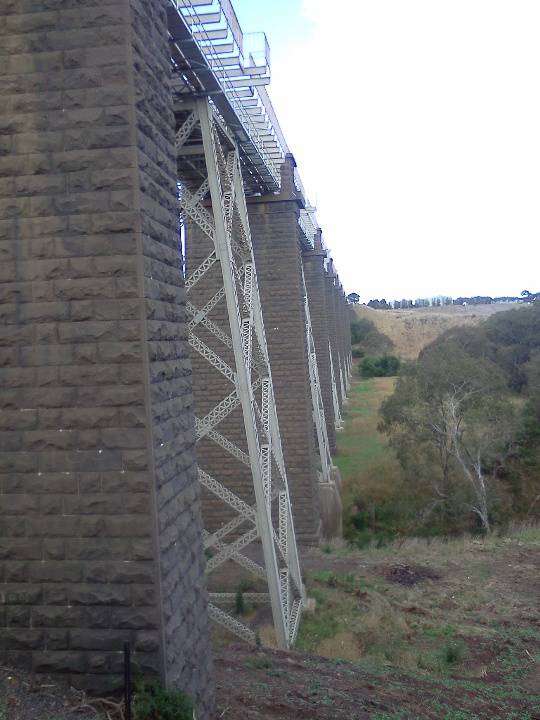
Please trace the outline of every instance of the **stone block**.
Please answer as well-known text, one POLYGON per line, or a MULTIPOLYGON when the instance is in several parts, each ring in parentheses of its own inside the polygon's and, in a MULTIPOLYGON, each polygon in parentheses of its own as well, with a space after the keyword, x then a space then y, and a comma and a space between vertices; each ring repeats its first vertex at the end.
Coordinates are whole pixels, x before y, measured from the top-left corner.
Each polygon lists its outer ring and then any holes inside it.
POLYGON ((161 0, 90 0, 5 0, 0 10, 0 454, 0 649, 20 665, 65 676, 68 681, 103 694, 120 684, 121 667, 115 660, 124 639, 133 639, 142 666, 161 673, 166 685, 180 685, 194 696, 204 720, 212 715, 212 686, 208 647, 204 567, 192 430, 193 422, 185 311, 176 226, 174 123, 166 17, 161 0), (160 494, 164 466, 167 470, 167 499, 158 509, 151 499, 160 494), (180 527, 177 546, 164 531, 177 519, 180 527), (187 628, 174 620, 171 606, 191 620, 187 628))

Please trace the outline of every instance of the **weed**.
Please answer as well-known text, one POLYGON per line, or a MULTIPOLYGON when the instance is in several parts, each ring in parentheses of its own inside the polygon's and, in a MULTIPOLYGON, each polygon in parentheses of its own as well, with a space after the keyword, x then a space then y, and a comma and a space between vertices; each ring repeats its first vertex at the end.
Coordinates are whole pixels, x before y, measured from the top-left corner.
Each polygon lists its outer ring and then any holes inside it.
POLYGON ((162 720, 192 720, 194 710, 192 701, 187 694, 179 690, 167 690, 162 687, 158 680, 143 680, 139 679, 136 683, 133 701, 133 720, 151 720, 156 717, 162 720))
POLYGON ((244 593, 255 591, 257 580, 254 576, 247 578, 243 578, 238 585, 235 598, 235 610, 237 615, 245 615, 250 612, 251 606, 246 601, 244 597, 244 593))
POLYGON ((256 590, 257 578, 253 576, 247 578, 243 578, 238 585, 238 590, 243 593, 256 590))
POLYGON ((312 701, 318 705, 330 706, 334 704, 334 699, 321 689, 321 682, 315 679, 310 682, 306 689, 306 693, 308 697, 312 699, 312 701))
POLYGON ((333 572, 329 571, 319 571, 321 572, 314 573, 312 577, 315 581, 329 586, 330 587, 337 587, 337 580, 336 576, 333 572))
POLYGON ((244 663, 246 668, 253 669, 270 669, 273 667, 271 661, 266 658, 252 658, 254 659, 249 659, 244 663))
POLYGON ((460 640, 454 640, 445 643, 439 650, 424 651, 417 656, 417 666, 421 669, 440 674, 445 673, 449 668, 462 662, 466 654, 466 646, 464 642, 460 640))
POLYGON ((238 590, 235 597, 235 610, 237 615, 244 615, 247 610, 247 605, 244 598, 242 591, 238 590))
POLYGON ((444 669, 442 661, 439 653, 432 651, 425 651, 418 654, 417 659, 417 665, 419 669, 436 673, 442 673, 444 669))
POLYGON ((345 591, 347 593, 355 593, 359 588, 357 579, 353 573, 348 573, 344 575, 339 575, 329 571, 320 571, 312 575, 312 579, 331 588, 338 588, 345 591))
POLYGON ((455 632, 455 628, 450 625, 445 625, 441 627, 424 627, 424 634, 431 637, 442 637, 440 636, 448 637, 452 637, 455 632))
POLYGON ((318 693, 321 687, 321 683, 319 680, 314 679, 310 683, 307 689, 308 696, 309 695, 319 694, 318 693))
POLYGON ((297 648, 307 650, 315 649, 319 643, 326 639, 334 637, 338 631, 339 627, 339 621, 331 609, 321 608, 311 615, 305 615, 298 634, 297 648))
POLYGON ((516 521, 510 524, 507 535, 517 541, 525 542, 533 544, 540 544, 540 524, 536 521, 524 521, 518 522, 516 521))
POLYGON ((456 641, 447 642, 444 647, 442 653, 442 658, 447 665, 454 665, 460 663, 464 659, 466 652, 466 644, 460 640, 456 641))
POLYGON ((316 588, 311 588, 309 592, 310 595, 316 602, 318 609, 326 603, 326 595, 320 590, 316 588))

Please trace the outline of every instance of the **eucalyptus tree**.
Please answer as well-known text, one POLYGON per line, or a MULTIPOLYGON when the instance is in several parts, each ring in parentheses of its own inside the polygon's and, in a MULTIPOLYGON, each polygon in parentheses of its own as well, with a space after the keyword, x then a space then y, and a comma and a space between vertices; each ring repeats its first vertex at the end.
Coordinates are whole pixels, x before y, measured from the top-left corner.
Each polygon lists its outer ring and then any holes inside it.
POLYGON ((441 505, 446 513, 451 508, 467 509, 475 514, 484 530, 490 530, 490 503, 496 485, 497 473, 511 445, 515 430, 515 414, 504 374, 496 364, 487 358, 473 357, 465 350, 459 338, 446 338, 426 348, 417 362, 406 367, 398 381, 394 393, 382 404, 380 429, 387 433, 400 461, 412 482, 431 489, 430 501, 432 508, 441 505))

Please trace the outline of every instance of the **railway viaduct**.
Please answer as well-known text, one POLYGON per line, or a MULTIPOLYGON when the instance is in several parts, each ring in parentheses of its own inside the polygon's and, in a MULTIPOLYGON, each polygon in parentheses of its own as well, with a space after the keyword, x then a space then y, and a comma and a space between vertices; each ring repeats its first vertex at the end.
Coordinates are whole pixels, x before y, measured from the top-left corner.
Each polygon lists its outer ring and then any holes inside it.
POLYGON ((270 82, 269 51, 264 35, 245 36, 228 0, 0 0, 0 662, 66 677, 76 687, 107 694, 119 687, 124 643, 129 642, 139 670, 159 673, 166 686, 183 688, 195 698, 201 718, 212 718, 213 699, 209 620, 252 642, 256 632, 229 611, 243 572, 250 576, 249 600, 266 608, 279 647, 293 645, 305 597, 298 548, 340 533, 339 479, 332 461, 351 370, 349 313, 343 289, 265 87, 270 82))

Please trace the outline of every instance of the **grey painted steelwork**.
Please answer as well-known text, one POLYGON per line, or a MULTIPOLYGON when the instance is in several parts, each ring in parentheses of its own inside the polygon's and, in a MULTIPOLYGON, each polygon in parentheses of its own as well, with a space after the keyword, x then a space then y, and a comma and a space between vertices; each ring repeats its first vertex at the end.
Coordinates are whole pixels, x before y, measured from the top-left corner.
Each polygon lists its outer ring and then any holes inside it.
MULTIPOLYGON (((169 0, 167 14, 174 74, 173 84, 177 105, 177 148, 181 212, 213 243, 213 252, 200 259, 187 281, 191 349, 231 383, 232 391, 220 400, 203 418, 196 418, 196 433, 251 470, 256 502, 250 506, 222 481, 199 468, 200 483, 239 515, 205 535, 206 548, 216 552, 207 565, 211 573, 229 558, 267 582, 278 644, 284 648, 293 643, 301 611, 303 593, 279 431, 244 196, 266 195, 280 191, 280 168, 289 150, 265 86, 270 82, 270 56, 265 34, 247 35, 243 33, 230 0, 169 0), (247 444, 242 447, 219 426, 241 406, 247 444), (201 301, 201 285, 218 264, 221 268, 223 285, 201 301), (261 539, 265 567, 243 553, 244 548, 261 539), (212 312, 221 304, 227 307, 228 324, 222 324, 212 312), (212 337, 215 344, 203 341, 197 334, 197 326, 212 337), (190 291, 197 286, 198 307, 190 299, 190 291), (250 526, 240 537, 236 536, 243 524, 250 526)), ((331 462, 315 354, 307 316, 308 357, 314 412, 324 482, 330 482, 331 462)), ((298 237, 303 248, 313 249, 320 230, 313 207, 309 203, 296 167, 293 180, 302 204, 298 221, 298 237)), ((342 427, 340 407, 348 385, 341 368, 348 362, 338 344, 329 351, 336 427, 342 427)), ((217 605, 227 604, 224 596, 210 605, 211 618, 245 639, 254 640, 254 632, 217 605)))
POLYGON ((313 419, 316 431, 319 454, 321 465, 321 479, 324 483, 333 485, 332 470, 333 465, 330 450, 327 432, 325 415, 319 376, 315 343, 312 330, 309 302, 304 273, 302 268, 302 282, 304 297, 304 302, 306 329, 306 338, 308 357, 308 362, 313 411, 313 419))
POLYGON ((170 0, 168 10, 171 51, 176 70, 175 91, 178 96, 209 96, 238 144, 244 184, 248 193, 267 192, 279 189, 279 172, 287 147, 270 100, 263 87, 270 82, 269 50, 265 35, 260 32, 260 50, 253 47, 253 35, 243 35, 230 0, 215 0, 211 3, 194 0, 170 0))
MULTIPOLYGON (((231 389, 204 418, 196 418, 197 439, 209 438, 226 454, 250 468, 255 500, 252 506, 226 485, 226 479, 211 476, 204 468, 204 456, 199 458, 199 481, 237 515, 214 532, 205 532, 205 548, 214 553, 206 565, 209 574, 231 560, 267 582, 276 638, 279 647, 286 648, 294 644, 304 597, 269 362, 237 146, 216 111, 206 98, 178 105, 177 155, 180 184, 180 207, 183 215, 197 225, 210 242, 211 251, 185 280, 188 297, 187 310, 191 316, 189 341, 192 349, 230 383, 231 389), (242 411, 246 451, 227 436, 227 419, 238 406, 242 411), (201 282, 217 263, 220 267, 223 286, 216 290, 210 283, 210 297, 201 297, 201 282), (264 567, 244 554, 245 548, 260 541, 264 567), (227 308, 225 325, 219 326, 215 309, 224 302, 227 308), (199 308, 191 297, 195 288, 198 292, 199 308), (198 337, 203 327, 206 332, 205 341, 198 337), (235 366, 229 365, 232 351, 235 366), (200 156, 192 149, 199 148, 200 156)), ((212 619, 246 640, 255 641, 255 631, 212 602, 208 608, 212 619)))

